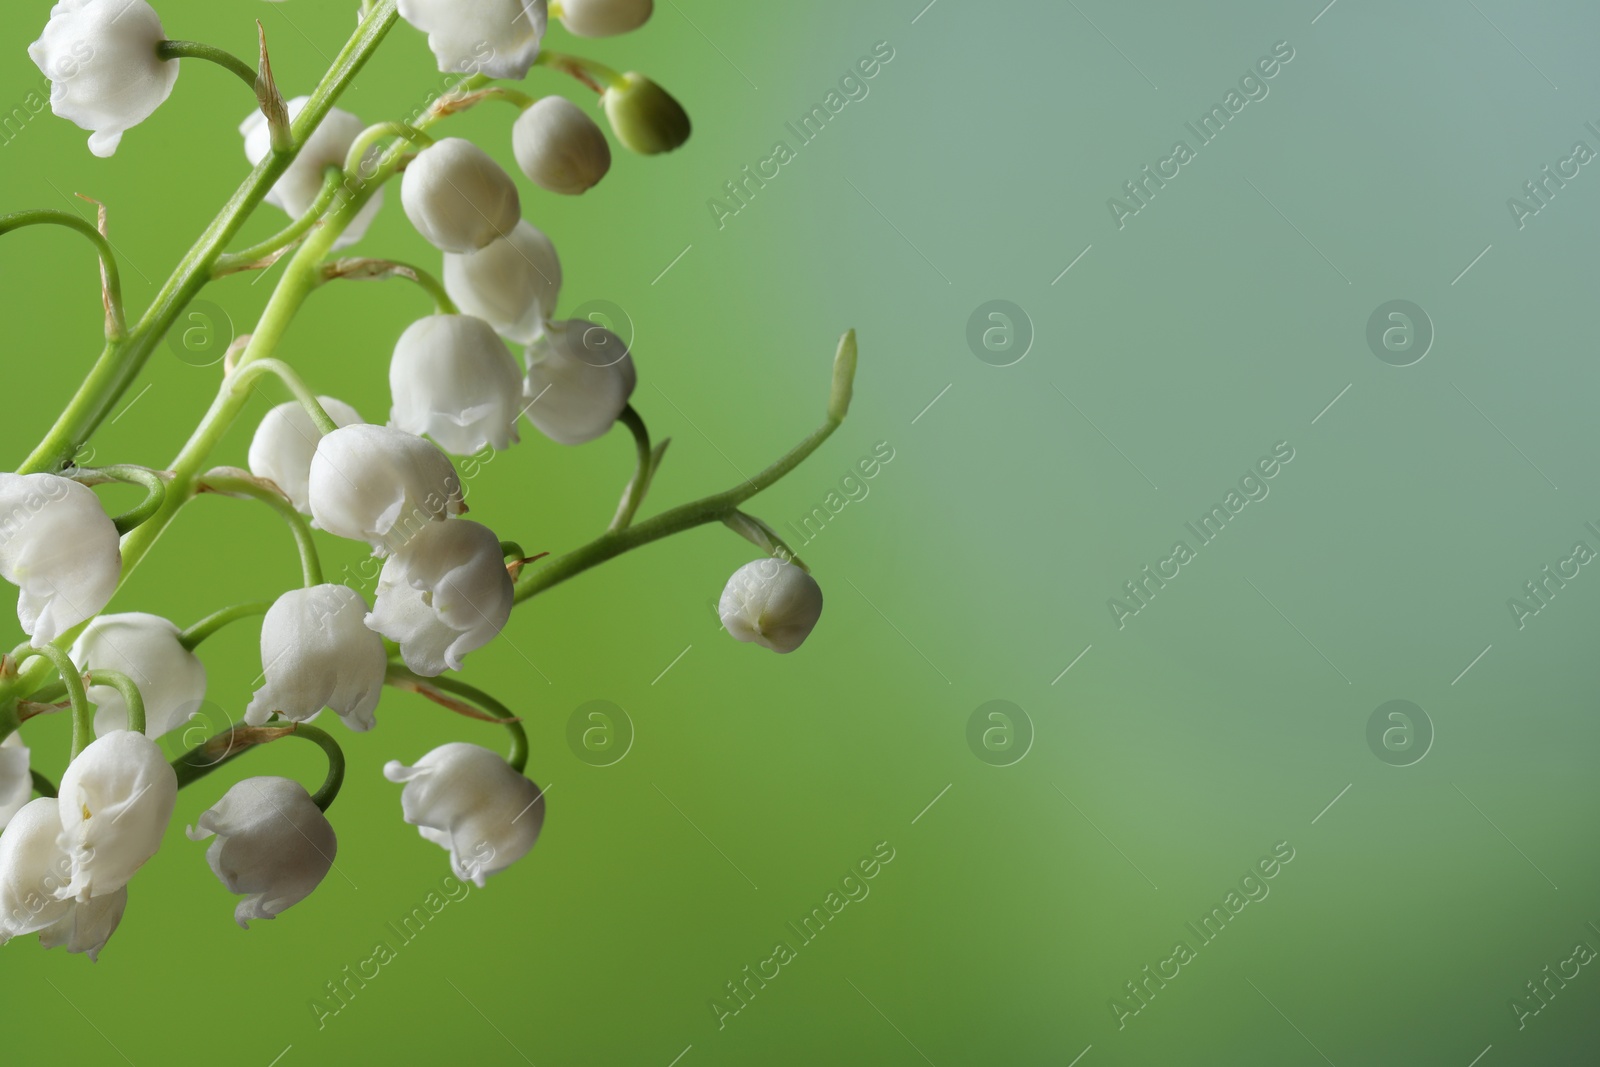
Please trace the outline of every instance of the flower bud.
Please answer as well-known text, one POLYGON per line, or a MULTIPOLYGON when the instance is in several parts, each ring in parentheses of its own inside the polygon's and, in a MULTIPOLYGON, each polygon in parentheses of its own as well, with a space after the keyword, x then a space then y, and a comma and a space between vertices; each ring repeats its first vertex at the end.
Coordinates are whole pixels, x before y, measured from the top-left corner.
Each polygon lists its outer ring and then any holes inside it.
POLYGON ((554 313, 562 278, 560 261, 550 240, 530 223, 521 220, 510 236, 495 240, 480 250, 458 254, 444 254, 443 282, 449 295, 462 311, 488 321, 499 334, 517 343, 528 344, 544 329, 544 324, 554 313))
POLYGON ((461 483, 447 455, 421 437, 390 427, 358 424, 340 428, 320 439, 311 464, 308 495, 311 514, 320 527, 337 536, 368 542, 379 556, 389 553, 434 521, 464 510, 461 483))
POLYGON ((522 404, 522 384, 516 361, 488 322, 471 315, 439 314, 416 321, 405 330, 395 346, 389 373, 393 403, 390 425, 410 433, 427 434, 445 451, 458 455, 472 455, 488 445, 499 451, 518 439, 515 427, 522 404))
POLYGON ((97 962, 98 956, 120 923, 127 904, 127 890, 125 886, 113 892, 98 896, 86 902, 69 902, 66 914, 54 923, 39 932, 40 945, 47 949, 65 945, 69 953, 82 953, 87 955, 91 962, 97 962))
POLYGON ((548 0, 398 0, 398 14, 415 28, 426 33, 441 72, 484 74, 490 77, 517 80, 524 78, 539 53, 540 43, 547 29, 548 0))
POLYGON ((604 37, 626 33, 638 28, 651 17, 654 0, 562 0, 560 19, 569 32, 581 37, 604 37))
POLYGON ((511 234, 520 220, 520 198, 514 183, 505 170, 472 142, 458 138, 445 138, 422 150, 407 167, 402 180, 401 199, 406 214, 420 234, 441 251, 462 253, 480 249, 497 238, 511 234))
POLYGON ((40 797, 24 805, 10 821, 0 839, 0 943, 44 929, 70 913, 72 902, 57 897, 70 878, 70 862, 58 843, 61 827, 57 799, 40 797))
POLYGON ((527 417, 542 433, 557 442, 574 446, 604 436, 628 402, 637 382, 636 370, 626 345, 612 331, 584 320, 569 320, 553 323, 527 349, 528 370, 524 390, 527 417))
POLYGON ((486 527, 465 519, 427 525, 385 562, 379 578, 373 611, 366 616, 365 625, 399 644, 405 665, 417 674, 430 677, 440 675, 447 668, 460 671, 464 656, 488 643, 503 629, 513 606, 514 590, 497 536, 486 527))
POLYGON ((31 799, 33 790, 30 760, 31 752, 25 745, 19 732, 13 732, 0 743, 0 831, 4 828, 31 799))
POLYGON ((384 776, 393 782, 405 783, 401 798, 404 821, 417 826, 422 837, 449 850, 454 874, 483 887, 488 876, 502 871, 529 852, 537 841, 545 816, 545 801, 541 789, 492 751, 473 744, 456 742, 437 747, 409 768, 395 760, 384 765, 384 776))
MULTIPOLYGON (((311 208, 321 193, 326 167, 333 165, 343 168, 348 152, 365 127, 362 121, 351 113, 333 106, 316 129, 300 148, 294 160, 265 196, 266 202, 285 211, 291 219, 298 219, 311 208)), ((243 136, 245 154, 252 165, 258 164, 271 153, 271 132, 265 115, 258 108, 240 124, 239 131, 243 136)), ((383 190, 379 188, 334 243, 333 248, 343 248, 360 240, 377 214, 383 199, 383 190)), ((375 144, 363 157, 359 176, 370 176, 382 149, 375 144)), ((289 101, 286 108, 292 123, 311 99, 302 95, 289 101)))
POLYGON ((611 163, 610 149, 603 133, 592 119, 568 99, 558 96, 548 96, 538 100, 522 112, 513 127, 513 149, 518 165, 529 179, 544 189, 558 194, 575 195, 583 193, 605 176, 611 163))
POLYGON ((332 867, 337 849, 336 835, 328 820, 300 783, 282 777, 252 777, 233 785, 215 806, 203 813, 186 834, 193 842, 216 836, 205 856, 215 875, 230 892, 246 896, 235 908, 235 921, 246 930, 251 919, 271 919, 311 894, 332 867))
POLYGON ((28 47, 29 56, 51 82, 51 106, 55 114, 92 132, 87 144, 94 155, 106 158, 114 153, 124 132, 150 116, 170 96, 179 72, 179 62, 159 59, 156 46, 167 38, 157 13, 145 0, 58 0, 40 38, 28 47))
POLYGON ((103 609, 115 591, 121 571, 120 538, 94 493, 83 485, 55 475, 0 473, 0 576, 21 588, 17 611, 21 625, 38 649, 103 609))
POLYGON ((265 682, 254 694, 245 711, 245 723, 259 726, 276 713, 291 721, 309 721, 330 706, 353 731, 366 731, 375 724, 374 712, 381 695, 387 661, 381 638, 364 624, 367 606, 360 593, 346 585, 327 584, 284 592, 267 612, 262 625, 260 646, 265 682))
POLYGON ((55 892, 58 899, 75 899, 80 903, 121 889, 158 849, 176 801, 177 779, 158 745, 142 734, 116 730, 90 743, 68 767, 59 785, 59 844, 70 866, 70 882, 55 892))
MULTIPOLYGON (((71 659, 81 670, 106 669, 123 673, 137 686, 145 708, 147 736, 155 739, 183 726, 198 708, 206 694, 207 674, 204 664, 178 641, 179 628, 167 619, 144 612, 100 615, 85 629, 71 649, 71 659)), ((97 706, 94 723, 97 736, 128 729, 127 708, 120 691, 109 685, 92 685, 87 690, 89 700, 97 706)))
MULTIPOLYGON (((308 492, 311 463, 322 433, 299 401, 290 401, 273 407, 258 425, 248 451, 248 466, 253 475, 273 482, 288 497, 298 512, 309 514, 308 492)), ((332 397, 320 396, 318 402, 339 427, 363 423, 363 419, 353 407, 332 397)))
POLYGON ((823 608, 823 596, 819 584, 797 564, 772 558, 764 558, 744 565, 731 576, 720 598, 718 612, 725 628, 739 642, 755 642, 777 653, 788 653, 799 647, 815 627, 823 608))
POLYGON ((685 143, 691 134, 690 118, 681 105, 661 87, 641 74, 631 72, 624 75, 622 85, 607 87, 602 94, 601 101, 617 138, 633 152, 648 155, 672 151, 685 143))

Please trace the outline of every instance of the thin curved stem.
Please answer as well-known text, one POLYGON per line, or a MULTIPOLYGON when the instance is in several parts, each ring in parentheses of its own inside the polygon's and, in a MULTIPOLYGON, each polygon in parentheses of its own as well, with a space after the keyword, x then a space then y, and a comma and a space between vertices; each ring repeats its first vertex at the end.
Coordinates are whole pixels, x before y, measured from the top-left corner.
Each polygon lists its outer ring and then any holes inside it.
POLYGON ((126 332, 120 276, 114 253, 107 239, 95 226, 76 214, 46 209, 14 212, 0 217, 0 235, 26 226, 44 224, 58 225, 77 231, 92 242, 100 259, 105 302, 107 306, 107 339, 112 345, 121 342, 126 332))
POLYGON ((842 338, 835 358, 827 421, 773 464, 738 486, 669 510, 637 524, 613 530, 529 573, 517 584, 514 601, 519 603, 607 560, 648 543, 703 524, 723 520, 736 513, 743 502, 783 478, 816 450, 838 427, 847 413, 856 365, 856 344, 853 329, 842 338))
POLYGON ((73 479, 84 484, 98 484, 109 481, 140 485, 146 490, 146 497, 132 509, 112 518, 119 535, 125 534, 153 516, 165 501, 166 483, 159 473, 146 468, 133 465, 120 464, 97 468, 84 468, 73 472, 73 479))
POLYGON ((416 693, 457 711, 454 702, 444 698, 441 694, 452 694, 466 699, 485 711, 507 728, 510 735, 510 746, 506 759, 519 774, 525 771, 529 753, 526 732, 517 716, 501 702, 486 692, 458 679, 449 677, 423 677, 398 664, 391 664, 386 674, 385 682, 396 688, 416 693))
POLYGON ((178 638, 179 644, 188 651, 192 651, 210 637, 232 623, 243 619, 265 614, 273 606, 271 601, 259 601, 224 608, 198 621, 179 633, 178 638))
POLYGON ((633 478, 628 485, 608 531, 614 531, 624 528, 630 524, 642 504, 653 474, 653 458, 651 441, 648 429, 642 418, 630 403, 624 407, 617 420, 628 428, 634 437, 636 446, 636 469, 633 478))
POLYGON ((330 281, 342 279, 359 280, 380 280, 393 277, 399 277, 414 283, 430 296, 439 314, 459 315, 459 310, 443 285, 436 276, 424 269, 411 264, 392 260, 357 257, 329 262, 323 269, 323 280, 330 281))
POLYGON ((182 754, 171 762, 180 789, 196 781, 255 747, 289 736, 300 736, 320 746, 328 758, 329 766, 323 783, 310 797, 320 810, 326 811, 337 796, 345 776, 345 760, 342 750, 330 734, 306 722, 263 726, 235 726, 212 737, 182 754))
POLYGON ((122 697, 127 709, 127 727, 131 732, 146 733, 146 716, 144 702, 137 685, 126 675, 120 672, 106 669, 94 669, 87 673, 91 684, 109 686, 117 690, 122 697))
POLYGON ((625 83, 621 73, 597 61, 584 57, 545 50, 541 50, 535 61, 535 66, 541 66, 567 73, 597 93, 604 92, 606 87, 619 88, 625 83))
POLYGON ((240 365, 224 383, 224 388, 240 396, 246 395, 256 379, 265 374, 271 374, 279 379, 292 393, 322 434, 332 433, 338 426, 325 410, 315 394, 289 365, 279 360, 263 358, 255 360, 247 366, 240 365))
POLYGON ((188 58, 204 60, 222 67, 238 76, 255 93, 257 86, 258 76, 257 71, 243 60, 222 48, 192 41, 165 40, 156 45, 156 53, 159 59, 171 61, 188 58))
MULTIPOLYGON (((390 121, 373 125, 362 131, 352 143, 346 155, 344 170, 350 176, 368 179, 371 175, 364 174, 366 157, 370 149, 380 141, 393 137, 397 137, 419 149, 424 149, 434 144, 434 139, 417 127, 406 123, 390 121)), ((376 174, 378 164, 372 168, 376 174)))
POLYGON ((88 702, 82 676, 65 651, 54 645, 48 645, 33 649, 18 660, 19 664, 36 656, 46 658, 54 668, 64 686, 71 705, 73 722, 71 755, 73 759, 94 740, 92 709, 88 702))
POLYGON ((247 497, 264 503, 284 519, 293 534, 301 561, 304 587, 310 588, 324 583, 318 554, 308 521, 280 491, 252 477, 232 473, 220 468, 206 473, 197 484, 197 491, 247 497))
POLYGON ((219 257, 213 271, 213 278, 245 270, 290 247, 319 222, 336 197, 343 181, 344 173, 338 166, 330 164, 325 170, 324 183, 317 198, 308 210, 275 235, 242 250, 219 257))

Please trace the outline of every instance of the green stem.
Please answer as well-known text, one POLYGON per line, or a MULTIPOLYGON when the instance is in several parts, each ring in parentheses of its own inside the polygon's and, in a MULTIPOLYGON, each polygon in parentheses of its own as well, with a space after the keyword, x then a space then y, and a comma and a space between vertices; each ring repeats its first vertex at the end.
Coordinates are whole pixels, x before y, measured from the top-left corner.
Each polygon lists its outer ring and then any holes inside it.
POLYGON ((235 621, 264 614, 271 608, 272 602, 260 601, 227 607, 203 618, 179 633, 178 641, 185 650, 192 651, 207 639, 235 621))
POLYGON ((256 69, 228 51, 218 47, 191 41, 164 40, 156 45, 156 55, 163 60, 177 60, 186 58, 199 59, 221 66, 233 73, 255 92, 258 78, 256 69))
POLYGON ((19 660, 19 664, 36 656, 44 658, 53 666, 65 688, 71 705, 73 722, 71 755, 73 759, 94 740, 92 709, 88 701, 82 676, 65 651, 54 645, 47 645, 42 648, 33 649, 19 660))
POLYGON ((343 171, 331 163, 325 170, 324 184, 317 198, 306 212, 272 237, 234 253, 220 256, 213 271, 214 278, 246 269, 293 244, 318 223, 337 195, 343 180, 343 171))
MULTIPOLYGON (((174 270, 123 346, 109 345, 47 435, 20 468, 20 473, 56 470, 76 454, 125 393, 183 309, 210 280, 215 263, 250 214, 292 162, 297 152, 292 150, 272 152, 258 164, 174 270)), ((376 0, 293 123, 296 145, 303 145, 397 21, 396 0, 376 0)), ((175 493, 154 523, 140 527, 159 534, 174 499, 183 499, 183 491, 175 493)))
POLYGON ((423 677, 397 664, 390 664, 385 681, 393 686, 427 696, 434 690, 465 698, 502 721, 510 735, 510 748, 507 755, 507 761, 519 774, 525 771, 529 753, 525 729, 513 712, 490 694, 454 677, 423 677))
POLYGON ((137 685, 126 675, 120 672, 104 669, 94 669, 89 672, 90 684, 111 686, 122 696, 127 709, 127 730, 145 734, 147 725, 144 703, 137 685))
POLYGON ((253 478, 225 474, 215 470, 206 474, 197 485, 198 491, 248 497, 265 503, 287 523, 295 539, 302 566, 304 587, 310 588, 324 583, 317 551, 309 523, 281 493, 253 478))
POLYGON ((42 209, 18 212, 0 216, 0 235, 26 226, 44 224, 60 225, 78 232, 90 240, 97 252, 100 260, 104 290, 104 299, 107 305, 107 332, 108 349, 125 338, 125 325, 120 276, 114 253, 108 241, 95 226, 78 215, 61 211, 42 209))
MULTIPOLYGON (((400 122, 384 122, 368 127, 358 135, 347 152, 344 170, 350 176, 367 180, 372 176, 363 174, 367 153, 378 142, 393 137, 397 137, 421 150, 434 144, 433 138, 415 126, 400 122)), ((375 174, 380 164, 375 164, 373 168, 375 174)))
POLYGON ((321 434, 331 433, 338 428, 337 423, 328 415, 315 394, 289 365, 277 359, 262 358, 252 361, 249 366, 240 365, 224 383, 224 389, 233 392, 237 398, 245 398, 256 379, 266 374, 274 375, 288 388, 305 410, 321 434))
POLYGON ((109 481, 140 485, 146 489, 146 496, 135 508, 113 518, 113 522, 119 534, 124 535, 154 515, 165 501, 166 484, 160 474, 147 468, 131 465, 112 465, 107 467, 77 470, 73 474, 73 479, 85 484, 98 484, 109 481))
POLYGON ((624 85, 624 76, 616 70, 594 60, 579 56, 542 50, 535 61, 535 66, 542 66, 569 74, 596 92, 603 92, 605 87, 620 88, 624 85), (599 81, 605 82, 606 86, 602 86, 599 81))
POLYGON ((34 790, 42 797, 49 798, 56 798, 59 794, 57 787, 44 775, 35 769, 30 771, 34 790))
POLYGON ((289 736, 300 736, 315 743, 322 748, 329 761, 328 772, 322 785, 310 798, 324 813, 337 797, 345 776, 345 759, 340 747, 330 734, 306 722, 258 727, 236 726, 220 733, 184 753, 171 762, 180 789, 196 781, 255 747, 289 736))
POLYGON ((625 528, 631 523, 643 501, 652 477, 652 447, 648 429, 642 418, 631 404, 626 405, 617 419, 632 432, 636 446, 636 471, 625 492, 617 512, 608 528, 608 532, 625 528))
POLYGON ((426 270, 412 264, 391 260, 359 257, 332 261, 323 268, 323 278, 327 281, 343 279, 368 280, 399 277, 413 282, 430 296, 439 314, 459 315, 459 310, 438 278, 426 270))

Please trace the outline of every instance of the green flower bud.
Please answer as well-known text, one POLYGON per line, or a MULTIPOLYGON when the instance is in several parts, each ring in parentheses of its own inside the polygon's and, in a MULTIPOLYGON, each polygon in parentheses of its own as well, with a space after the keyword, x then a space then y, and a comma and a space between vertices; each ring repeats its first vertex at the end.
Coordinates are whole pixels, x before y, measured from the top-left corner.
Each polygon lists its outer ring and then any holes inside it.
POLYGON ((601 102, 617 137, 628 149, 640 154, 656 154, 674 150, 686 142, 691 132, 690 118, 681 105, 661 87, 643 75, 631 72, 622 76, 621 81, 603 91, 601 102))

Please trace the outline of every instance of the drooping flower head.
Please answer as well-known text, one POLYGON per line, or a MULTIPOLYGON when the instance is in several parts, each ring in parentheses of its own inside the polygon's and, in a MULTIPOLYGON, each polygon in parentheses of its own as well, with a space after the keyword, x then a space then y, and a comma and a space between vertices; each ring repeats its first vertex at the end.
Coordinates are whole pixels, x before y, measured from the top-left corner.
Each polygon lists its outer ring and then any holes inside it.
POLYGON ((490 77, 519 80, 526 76, 538 54, 548 21, 547 0, 398 0, 398 14, 415 28, 428 34, 428 42, 437 60, 439 71, 449 73, 484 74, 490 77))
MULTIPOLYGON (((248 463, 251 474, 271 481, 279 487, 301 513, 309 514, 309 482, 312 460, 322 434, 303 405, 296 400, 274 406, 261 420, 249 446, 248 463)), ((322 396, 317 400, 339 428, 365 422, 353 407, 332 397, 322 396)))
POLYGON ((822 591, 814 578, 799 566, 786 560, 764 558, 744 565, 731 576, 721 596, 718 609, 722 621, 729 634, 741 642, 754 642, 775 652, 788 653, 799 647, 815 627, 823 607, 822 591))
MULTIPOLYGON (((294 160, 265 196, 266 202, 285 211, 292 220, 306 214, 316 201, 324 184, 324 172, 329 165, 343 167, 350 148, 365 126, 353 113, 334 107, 329 110, 315 130, 300 148, 294 160)), ((253 166, 258 164, 271 153, 271 130, 265 115, 256 109, 241 124, 238 131, 243 135, 245 155, 253 166)), ((380 186, 332 246, 342 248, 360 240, 381 208, 384 190, 380 186)), ((291 123, 303 111, 310 98, 302 95, 287 102, 291 123)), ((382 151, 376 144, 364 157, 362 166, 371 166, 382 151)))
POLYGON ((402 809, 405 822, 418 826, 421 837, 450 850, 452 871, 482 888, 488 876, 504 870, 531 850, 538 838, 545 816, 545 801, 541 789, 492 751, 473 744, 457 742, 437 747, 409 767, 395 760, 385 764, 384 774, 390 781, 404 783, 402 809))
POLYGON ((527 349, 527 373, 524 387, 527 418, 544 434, 559 443, 575 446, 605 435, 627 404, 638 381, 634 363, 625 343, 612 331, 588 321, 575 319, 552 323, 527 349))
POLYGON ((513 151, 519 167, 531 181, 549 191, 566 195, 579 195, 597 184, 612 164, 609 144, 597 124, 572 102, 561 96, 547 96, 536 101, 521 113, 513 127, 513 151))
POLYGON ((389 373, 393 403, 390 424, 404 431, 430 436, 443 450, 456 455, 470 455, 488 446, 500 451, 518 439, 515 426, 522 404, 522 379, 513 356, 488 322, 471 315, 438 314, 416 321, 407 328, 395 346, 389 373))
POLYGON ((546 321, 554 315, 562 279, 561 265, 554 246, 545 234, 526 221, 520 221, 511 235, 496 240, 478 251, 444 254, 443 282, 450 297, 462 311, 488 321, 498 333, 512 341, 528 345, 544 330, 546 321))
POLYGON ((331 869, 337 850, 336 832, 301 784, 289 779, 269 776, 248 778, 231 787, 216 805, 202 814, 186 836, 197 842, 215 836, 205 855, 214 873, 230 892, 245 896, 235 907, 235 920, 244 929, 252 919, 270 919, 309 896, 331 869))
POLYGON ((60 783, 58 842, 69 863, 70 881, 56 893, 59 898, 84 902, 121 889, 158 849, 176 801, 177 779, 160 748, 143 734, 117 730, 93 741, 70 763, 60 783))
POLYGON ((34 647, 41 647, 103 609, 115 591, 121 571, 120 541, 115 526, 92 491, 79 483, 51 474, 18 475, 0 472, 0 577, 21 588, 17 611, 23 630, 31 635, 34 647))
POLYGON ((275 712, 292 721, 309 721, 330 706, 352 730, 365 731, 375 725, 374 712, 381 695, 387 660, 380 636, 364 625, 367 606, 361 594, 347 585, 325 584, 282 593, 263 619, 260 644, 265 682, 254 694, 245 711, 245 722, 256 726, 266 722, 275 712))
MULTIPOLYGON (((134 612, 98 616, 82 633, 71 649, 71 658, 81 669, 110 669, 126 675, 139 689, 146 715, 146 734, 158 738, 183 726, 205 698, 208 675, 204 664, 178 641, 180 629, 169 620, 152 614, 134 612)), ((129 729, 126 704, 120 692, 112 686, 95 685, 88 687, 89 700, 96 705, 95 728, 98 735, 129 729)))
POLYGON ((436 446, 417 435, 389 427, 359 424, 340 428, 324 436, 317 445, 308 479, 308 500, 312 516, 323 529, 339 537, 368 542, 379 555, 391 552, 436 520, 464 510, 461 483, 449 458, 436 446))
POLYGON ((365 618, 368 627, 399 644, 406 667, 423 676, 437 676, 447 669, 460 670, 465 656, 495 638, 508 620, 514 601, 514 590, 496 534, 480 524, 458 519, 427 526, 386 561, 379 577, 373 611, 365 618))
POLYGON ((401 185, 401 201, 407 217, 422 236, 441 251, 459 253, 479 250, 498 238, 512 234, 520 219, 520 196, 510 176, 478 146, 462 138, 445 138, 422 150, 406 168, 401 185))

